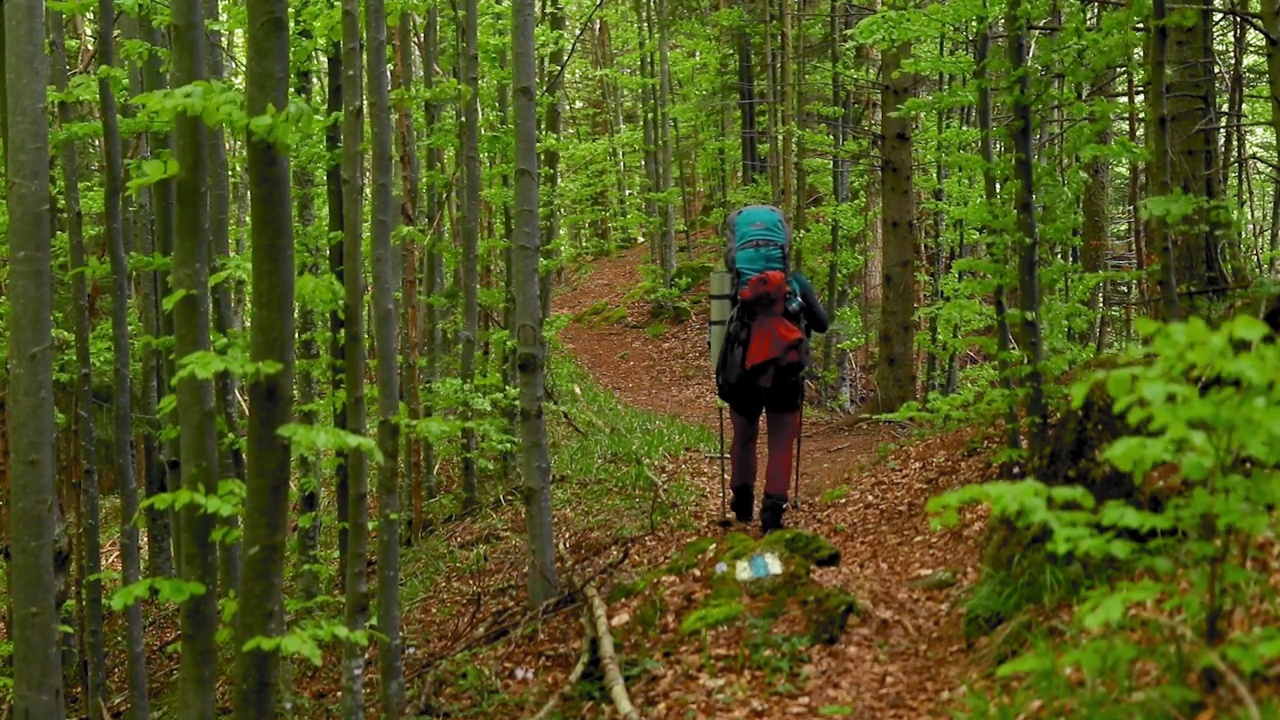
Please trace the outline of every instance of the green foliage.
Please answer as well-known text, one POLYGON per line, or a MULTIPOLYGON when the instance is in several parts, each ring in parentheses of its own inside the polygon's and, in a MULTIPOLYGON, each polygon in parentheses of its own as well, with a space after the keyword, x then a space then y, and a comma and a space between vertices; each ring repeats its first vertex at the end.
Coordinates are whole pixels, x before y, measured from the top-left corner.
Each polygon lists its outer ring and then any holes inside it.
MULTIPOLYGON (((1072 628, 1062 642, 1040 643, 999 667, 1000 677, 1018 678, 1019 697, 1031 692, 1062 717, 1132 717, 1142 706, 1191 713, 1208 688, 1194 680, 1198 675, 1211 682, 1229 672, 1248 684, 1280 661, 1280 634, 1271 623, 1227 623, 1225 614, 1235 608, 1269 618, 1277 606, 1277 594, 1268 581, 1269 569, 1248 559, 1272 532, 1271 510, 1280 498, 1280 375, 1280 347, 1273 343, 1267 326, 1255 318, 1239 314, 1213 329, 1200 319, 1166 325, 1143 322, 1144 344, 1133 351, 1133 361, 1081 381, 1076 390, 1077 403, 1093 382, 1103 381, 1114 400, 1115 411, 1145 433, 1121 438, 1104 451, 1108 460, 1140 481, 1156 468, 1170 466, 1177 472, 1159 507, 1141 510, 1118 499, 1098 504, 1080 487, 1047 487, 1033 480, 993 483, 960 489, 929 503, 945 522, 954 521, 958 506, 976 502, 990 506, 993 518, 1049 533, 1037 572, 1019 576, 1032 579, 1034 587, 998 590, 999 577, 969 601, 970 612, 986 607, 979 615, 1008 614, 1019 604, 1065 598, 1080 591, 1072 628), (1086 583, 1045 560, 1051 556, 1127 570, 1111 583, 1086 583), (1084 683, 1063 681, 1064 667, 1083 673, 1084 683), (1153 646, 1151 637, 1172 639, 1153 646)), ((1005 717, 1001 703, 989 698, 970 707, 968 717, 1005 717)))

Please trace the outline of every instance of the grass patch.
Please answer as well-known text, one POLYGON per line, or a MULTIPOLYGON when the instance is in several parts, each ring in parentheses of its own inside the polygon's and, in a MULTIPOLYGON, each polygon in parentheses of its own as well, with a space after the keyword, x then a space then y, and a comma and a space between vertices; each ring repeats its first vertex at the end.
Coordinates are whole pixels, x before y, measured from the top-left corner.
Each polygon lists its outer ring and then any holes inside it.
POLYGON ((698 491, 691 478, 664 475, 664 466, 686 454, 712 452, 717 439, 709 428, 680 421, 676 418, 637 409, 624 404, 617 396, 597 386, 580 366, 557 353, 559 361, 552 363, 548 381, 557 404, 548 409, 548 428, 552 453, 554 505, 573 508, 575 517, 593 526, 607 525, 619 538, 648 530, 651 524, 674 521, 681 528, 693 528, 693 523, 685 509, 690 506, 698 491), (653 477, 663 477, 659 488, 653 477))

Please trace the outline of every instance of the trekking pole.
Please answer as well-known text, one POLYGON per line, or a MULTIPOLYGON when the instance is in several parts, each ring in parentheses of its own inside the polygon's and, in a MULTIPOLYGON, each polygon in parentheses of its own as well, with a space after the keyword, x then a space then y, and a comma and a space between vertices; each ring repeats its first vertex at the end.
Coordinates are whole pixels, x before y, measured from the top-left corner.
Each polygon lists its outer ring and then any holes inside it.
POLYGON ((792 506, 798 509, 800 506, 800 473, 804 407, 805 385, 803 375, 801 381, 800 405, 798 409, 795 463, 795 496, 792 506))
POLYGON ((725 458, 725 437, 724 414, 724 406, 722 402, 717 402, 719 417, 720 436, 719 457, 721 480, 721 511, 720 524, 727 527, 729 523, 727 519, 727 500, 725 458))

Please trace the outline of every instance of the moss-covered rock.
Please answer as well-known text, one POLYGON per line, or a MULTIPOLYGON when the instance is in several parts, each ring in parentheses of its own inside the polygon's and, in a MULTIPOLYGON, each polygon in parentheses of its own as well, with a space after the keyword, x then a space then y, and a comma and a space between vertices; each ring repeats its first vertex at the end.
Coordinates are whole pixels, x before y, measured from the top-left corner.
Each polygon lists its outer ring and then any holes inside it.
POLYGON ((846 591, 817 584, 809 575, 813 566, 832 566, 839 562, 839 551, 825 538, 801 530, 787 529, 756 540, 741 532, 732 532, 720 538, 700 538, 683 547, 664 569, 670 575, 684 575, 697 569, 706 587, 700 601, 683 616, 680 629, 686 634, 730 624, 745 616, 772 624, 795 608, 804 616, 812 642, 834 643, 847 625, 849 618, 858 612, 857 600, 846 591), (748 560, 758 553, 773 553, 783 566, 780 574, 743 581, 736 576, 737 563, 748 560))
POLYGON ((805 614, 809 622, 809 632, 813 642, 831 645, 838 641, 851 616, 860 613, 860 607, 852 594, 838 588, 822 588, 813 592, 805 601, 805 614))

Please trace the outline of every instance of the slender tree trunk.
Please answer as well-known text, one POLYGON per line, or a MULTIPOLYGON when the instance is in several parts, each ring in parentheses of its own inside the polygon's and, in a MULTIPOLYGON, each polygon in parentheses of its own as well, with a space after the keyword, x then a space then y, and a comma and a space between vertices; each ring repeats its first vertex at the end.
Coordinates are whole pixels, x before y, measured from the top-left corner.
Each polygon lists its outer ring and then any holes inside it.
MULTIPOLYGON (((1086 182, 1082 204, 1083 225, 1082 230, 1081 263, 1085 273, 1102 273, 1104 266, 1110 230, 1110 159, 1096 155, 1085 164, 1086 182)), ((1105 300, 1107 288, 1106 281, 1097 280, 1090 294, 1091 330, 1090 345, 1101 348, 1105 341, 1105 300)), ((1096 103, 1111 93, 1114 85, 1114 74, 1110 71, 1105 71, 1103 76, 1089 90, 1088 99, 1096 103)), ((1103 113, 1094 113, 1094 122, 1098 125, 1097 144, 1104 146, 1111 145, 1110 119, 1103 113)))
POLYGON ((1012 67, 1014 88, 1012 138, 1014 178, 1017 184, 1016 202, 1019 237, 1019 308, 1021 316, 1021 349, 1029 365, 1025 378, 1027 389, 1026 412, 1030 427, 1029 449, 1035 458, 1047 441, 1047 409, 1042 382, 1043 351, 1040 326, 1039 245, 1035 213, 1035 200, 1030 79, 1027 58, 1029 38, 1028 20, 1021 13, 1021 0, 1011 0, 1005 25, 1012 33, 1009 45, 1009 61, 1012 67))
MULTIPOLYGON (((176 358, 184 359, 195 353, 211 352, 209 285, 210 231, 208 223, 209 199, 207 181, 209 167, 207 129, 201 118, 179 114, 174 121, 174 155, 180 165, 175 181, 175 231, 172 278, 175 291, 182 295, 173 305, 174 346, 176 358)), ((216 588, 217 577, 216 550, 212 537, 216 519, 192 503, 180 511, 181 552, 180 573, 185 581, 203 585, 203 592, 188 599, 181 607, 181 631, 180 706, 183 719, 211 720, 215 715, 217 653, 215 639, 218 620, 216 588)), ((209 495, 216 493, 218 455, 213 384, 188 371, 177 378, 177 410, 180 423, 181 486, 188 492, 209 495)), ((171 4, 172 82, 180 88, 207 79, 204 21, 199 0, 175 0, 171 4)))
MULTIPOLYGON (((879 163, 873 163, 866 173, 863 191, 867 239, 864 255, 865 263, 862 275, 862 293, 861 302, 863 326, 869 329, 879 325, 884 293, 884 273, 883 250, 884 243, 882 194, 883 170, 879 163)), ((866 93, 865 125, 872 128, 883 128, 883 111, 880 94, 873 91, 866 93)), ((873 73, 880 60, 880 53, 874 44, 869 43, 863 46, 860 59, 867 71, 873 73)), ((866 8, 859 10, 858 22, 864 21, 879 11, 879 0, 870 0, 866 8)), ((870 153, 875 157, 882 157, 884 138, 878 133, 872 133, 870 153)))
MULTIPOLYGON (((66 214, 66 229, 69 246, 72 302, 75 330, 74 348, 77 371, 75 425, 79 448, 80 482, 79 507, 80 582, 83 601, 81 627, 84 650, 84 672, 80 674, 83 687, 81 707, 95 713, 103 701, 106 674, 105 663, 104 624, 100 527, 99 478, 93 407, 93 386, 90 340, 89 300, 85 282, 86 264, 76 141, 68 127, 74 120, 71 104, 64 99, 57 103, 58 120, 64 135, 59 147, 66 214)), ((68 81, 64 21, 61 12, 49 11, 48 18, 53 85, 58 92, 66 92, 68 81)))
MULTIPOLYGON (((142 467, 144 490, 147 498, 165 492, 168 483, 167 473, 158 439, 159 429, 157 406, 160 393, 159 382, 163 364, 160 348, 149 342, 141 350, 141 387, 139 393, 141 417, 147 419, 140 430, 142 438, 142 467)), ((169 511, 150 506, 144 511, 147 533, 147 576, 167 578, 174 576, 171 515, 169 511)), ((130 249, 147 256, 155 253, 153 214, 153 186, 142 187, 137 194, 130 220, 132 224, 133 245, 130 249)), ((143 336, 155 340, 160 336, 157 273, 147 268, 137 273, 136 283, 143 336)), ((130 92, 135 95, 142 93, 144 86, 143 67, 133 67, 130 73, 130 92)), ((139 138, 138 156, 145 157, 150 154, 150 135, 139 138)), ((141 23, 130 22, 131 35, 140 39, 142 35, 141 23)), ((128 104, 121 111, 129 112, 128 104)))
MULTIPOLYGON (((316 453, 298 453, 299 496, 296 533, 297 593, 303 602, 314 600, 321 592, 318 568, 322 523, 320 485, 320 459, 316 453)), ((321 365, 318 338, 318 311, 304 306, 297 308, 297 338, 299 357, 297 380, 300 424, 310 426, 317 424, 318 416, 315 407, 321 365)), ((305 163, 291 163, 293 184, 297 189, 297 220, 301 237, 315 237, 313 229, 316 221, 314 168, 305 163)), ((314 101, 314 55, 310 54, 295 68, 295 92, 309 103, 314 101)), ((308 244, 305 248, 306 257, 296 277, 320 277, 323 255, 327 250, 326 244, 308 244)), ((301 43, 309 43, 314 40, 313 33, 302 18, 294 14, 295 30, 301 43)))
MULTIPOLYGON (((779 161, 782 184, 782 202, 781 207, 788 211, 795 207, 797 158, 795 151, 795 96, 794 73, 795 53, 792 4, 801 0, 779 0, 780 16, 781 56, 780 60, 781 82, 780 105, 782 146, 779 161)), ((793 215, 792 220, 793 227, 799 220, 799 215, 793 215)))
MULTIPOLYGON (((285 630, 283 586, 288 524, 292 445, 278 430, 292 420, 294 361, 294 289, 295 267, 290 165, 287 150, 250 130, 247 140, 247 168, 249 177, 253 314, 250 333, 250 360, 267 366, 248 383, 249 407, 247 434, 248 472, 246 481, 243 574, 245 581, 237 626, 236 717, 245 720, 272 716, 276 711, 280 654, 272 648, 243 649, 254 638, 278 638, 285 630)), ((290 38, 287 0, 249 0, 247 7, 247 40, 246 102, 249 118, 262 116, 272 108, 284 108, 288 102, 290 74, 290 38)))
POLYGON ((914 354, 916 286, 915 282, 916 248, 915 194, 912 167, 913 159, 912 148, 913 118, 904 112, 904 105, 912 93, 914 80, 901 66, 911 55, 911 43, 904 43, 883 53, 882 171, 881 184, 883 236, 884 302, 880 323, 877 377, 882 411, 890 412, 915 399, 917 374, 914 354))
MULTIPOLYGON (((465 0, 464 44, 462 68, 463 82, 468 92, 463 108, 463 131, 462 154, 464 194, 460 218, 462 241, 463 329, 461 341, 461 378, 468 391, 473 390, 476 371, 475 360, 478 331, 479 214, 481 181, 479 151, 479 86, 478 1, 465 0)), ((468 424, 463 431, 462 481, 465 507, 469 509, 478 506, 478 487, 476 463, 476 438, 474 430, 468 424)))
MULTIPOLYGON (((117 485, 120 495, 121 530, 120 535, 122 580, 126 586, 137 583, 142 575, 138 530, 134 522, 140 505, 133 453, 132 368, 129 317, 130 274, 124 238, 124 220, 122 208, 123 162, 116 99, 107 75, 99 75, 98 90, 103 129, 104 232, 112 273, 112 344, 114 360, 113 449, 117 485)), ((149 715, 148 684, 144 637, 145 629, 140 601, 125 607, 128 696, 132 720, 145 720, 149 715)), ((115 17, 114 0, 99 0, 99 33, 97 55, 100 69, 115 67, 114 23, 101 21, 115 17)))
MULTIPOLYGON (((548 10, 550 29, 553 35, 552 44, 548 57, 549 67, 545 94, 550 97, 545 110, 544 142, 540 211, 543 221, 540 246, 540 252, 543 259, 551 262, 558 253, 561 226, 558 193, 560 178, 560 143, 562 139, 563 111, 563 74, 559 71, 565 62, 565 31, 566 21, 562 0, 550 0, 548 10)), ((543 317, 550 318, 553 283, 553 272, 548 268, 540 277, 540 299, 543 317)))
MULTIPOLYGON (((209 223, 211 235, 210 271, 213 276, 223 272, 230 257, 230 200, 229 169, 224 132, 219 126, 209 131, 209 223)), ((215 376, 215 400, 219 417, 222 422, 218 480, 229 479, 246 482, 245 460, 240 444, 241 433, 237 399, 238 380, 228 371, 215 376)), ((234 539, 239 523, 238 515, 233 514, 218 520, 228 534, 219 547, 220 592, 225 597, 239 596, 241 587, 240 564, 240 542, 234 539)), ((230 278, 210 287, 214 331, 219 336, 229 339, 236 327, 230 278)), ((216 25, 209 25, 207 52, 210 80, 223 80, 223 41, 216 25)), ((220 15, 219 0, 202 0, 206 22, 217 22, 220 15)))
MULTIPOLYGON (((504 387, 515 387, 517 383, 515 328, 513 236, 512 202, 503 201, 502 206, 504 283, 503 304, 503 325, 510 336, 502 347, 500 376, 504 387)), ((512 134, 510 99, 510 86, 504 83, 498 87, 498 109, 504 134, 512 134)), ((517 476, 517 454, 513 449, 503 450, 501 461, 503 481, 509 483, 517 476)), ((507 422, 513 437, 519 437, 519 402, 509 407, 507 422)), ((503 163, 502 167, 501 184, 505 198, 512 189, 512 164, 503 163)), ((500 66, 504 73, 509 70, 509 48, 503 47, 500 51, 500 66)))
MULTIPOLYGON (((152 210, 155 222, 154 251, 163 258, 172 259, 175 231, 175 180, 167 177, 151 186, 152 210)), ((160 34, 151 15, 144 11, 140 18, 140 37, 150 48, 143 69, 143 89, 148 92, 161 91, 169 86, 162 60, 160 34)), ((155 487, 148 477, 148 494, 153 496, 153 489, 162 492, 177 490, 181 482, 180 440, 172 437, 160 445, 155 479, 164 483, 155 487)), ((155 299, 157 318, 158 339, 174 338, 172 308, 166 310, 162 301, 172 294, 171 272, 155 272, 155 299)), ((174 354, 156 350, 158 405, 173 392, 169 383, 174 376, 174 354)), ((182 561, 180 513, 172 511, 169 516, 169 529, 176 572, 182 561)), ((147 140, 152 157, 161 157, 171 150, 171 134, 164 132, 151 132, 147 140)), ((176 409, 158 419, 159 425, 178 426, 176 409)))
POLYGON ((513 103, 515 130, 515 214, 513 232, 513 258, 516 264, 515 279, 517 363, 520 380, 521 447, 527 534, 530 553, 528 584, 531 605, 537 607, 555 596, 559 583, 556 571, 550 494, 550 463, 543 410, 544 384, 544 349, 542 341, 542 318, 538 288, 538 190, 535 50, 534 43, 534 0, 512 0, 513 103))
POLYGON ((763 171, 759 154, 759 136, 756 109, 756 95, 754 75, 754 64, 752 56, 752 37, 745 24, 737 32, 738 80, 742 158, 742 186, 750 186, 763 171))
MULTIPOLYGON (((344 255, 345 241, 343 164, 346 158, 345 151, 340 160, 337 153, 342 147, 346 121, 331 120, 326 128, 325 145, 331 161, 326 168, 327 226, 330 239, 328 250, 329 271, 339 285, 345 287, 346 268, 344 255)), ((332 406, 333 424, 339 430, 347 430, 346 401, 341 399, 344 395, 347 350, 344 314, 345 307, 329 312, 330 338, 329 350, 331 394, 335 399, 332 406)), ((335 470, 335 497, 338 551, 338 568, 337 581, 345 592, 349 551, 349 514, 351 453, 341 452, 335 470)), ((326 112, 330 118, 343 117, 343 72, 340 46, 335 42, 329 46, 326 61, 326 112)))
MULTIPOLYGON (((1165 0, 1153 0, 1151 68, 1148 93, 1150 108, 1156 131, 1151 141, 1152 173, 1149 181, 1148 198, 1168 195, 1172 189, 1170 133, 1170 115, 1167 100, 1167 51, 1169 35, 1165 0)), ((1174 238, 1168 223, 1163 217, 1155 217, 1151 223, 1150 244, 1154 244, 1160 263, 1161 306, 1165 320, 1171 322, 1181 319, 1178 286, 1179 270, 1174 258, 1174 238)))
POLYGON ((387 62, 387 27, 384 0, 366 0, 368 90, 371 123, 372 167, 371 245, 373 273, 374 336, 376 345, 379 417, 377 439, 382 458, 378 466, 377 494, 378 498, 378 629, 383 637, 379 641, 380 689, 383 717, 398 718, 404 713, 405 697, 400 641, 399 566, 399 411, 400 397, 397 340, 399 331, 395 295, 394 255, 391 235, 394 218, 392 179, 394 170, 392 126, 387 62))
POLYGON ((11 527, 11 552, 13 640, 13 708, 16 719, 59 718, 64 716, 56 579, 52 571, 56 523, 56 497, 54 473, 54 403, 52 369, 52 273, 49 180, 49 132, 46 95, 51 68, 44 44, 45 6, 40 0, 8 4, 4 13, 5 120, 6 199, 9 215, 9 400, 10 417, 22 420, 9 426, 10 470, 12 517, 22 519, 11 527))
POLYGON ((657 106, 659 122, 659 137, 661 148, 659 191, 662 195, 662 234, 660 252, 664 287, 670 288, 676 264, 675 233, 675 211, 674 200, 671 196, 673 155, 670 108, 671 101, 671 72, 669 56, 669 19, 667 0, 657 0, 657 10, 659 69, 657 106))
MULTIPOLYGON (((422 216, 420 212, 421 196, 421 178, 416 136, 409 98, 414 90, 414 73, 412 47, 412 15, 404 11, 399 17, 396 57, 399 89, 406 95, 397 108, 400 167, 403 186, 401 213, 402 221, 415 232, 405 238, 404 267, 404 329, 405 345, 402 349, 404 382, 409 421, 416 422, 423 418, 420 392, 421 310, 418 284, 421 271, 418 255, 422 216)), ((424 501, 423 497, 421 439, 411 432, 405 442, 407 478, 411 497, 412 518, 409 528, 409 537, 414 537, 424 523, 424 501)))
MULTIPOLYGON (((984 195, 988 213, 992 214, 996 212, 999 201, 995 168, 992 85, 989 69, 991 61, 990 50, 992 24, 989 20, 981 28, 977 37, 975 57, 975 83, 978 93, 976 113, 979 127, 984 195)), ((1006 428, 1008 448, 1019 450, 1022 444, 1012 376, 1010 371, 1011 333, 1009 327, 1004 282, 1005 274, 1002 267, 996 271, 994 295, 995 328, 997 336, 997 365, 1001 385, 1007 396, 1006 428)), ((1002 245, 999 250, 1001 265, 1007 262, 1007 251, 1002 245)))
MULTIPOLYGON (((1270 120, 1277 147, 1280 147, 1280 0, 1261 0, 1260 10, 1263 26, 1266 31, 1265 44, 1265 55, 1271 111, 1270 120)), ((1280 261, 1276 253, 1280 248, 1280 181, 1273 187, 1272 218, 1269 242, 1270 257, 1268 269, 1273 275, 1280 261)))
MULTIPOLYGON (((366 431, 364 302, 365 289, 362 239, 363 163, 363 116, 361 72, 361 41, 359 0, 342 0, 343 194, 344 282, 345 288, 344 317, 346 430, 362 437, 366 431)), ((345 621, 349 632, 363 632, 368 618, 369 597, 366 565, 368 553, 368 484, 366 456, 362 449, 352 449, 347 453, 349 530, 345 591, 345 621)), ((349 720, 359 720, 364 717, 364 649, 356 642, 347 642, 344 658, 344 715, 349 720)))
MULTIPOLYGON (((444 235, 443 221, 444 205, 441 200, 441 182, 439 178, 444 169, 442 151, 434 143, 428 148, 426 218, 429 228, 426 251, 426 263, 422 293, 428 300, 425 316, 425 366, 423 415, 428 418, 434 415, 433 385, 437 376, 441 342, 440 313, 435 299, 442 286, 443 260, 441 249, 444 235)), ((428 9, 422 46, 425 85, 429 98, 424 109, 428 127, 434 127, 441 119, 440 103, 429 93, 435 87, 439 57, 438 38, 438 4, 433 0, 428 9)), ((429 498, 436 496, 436 455, 434 441, 426 439, 423 448, 424 475, 423 480, 425 494, 429 498)))

